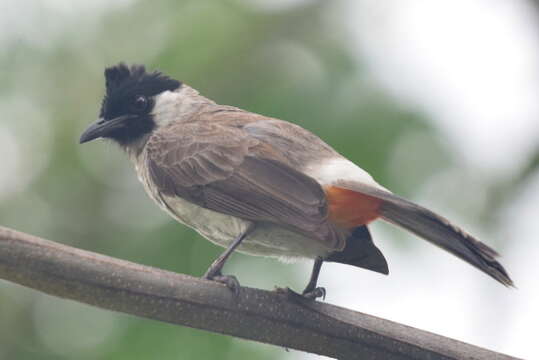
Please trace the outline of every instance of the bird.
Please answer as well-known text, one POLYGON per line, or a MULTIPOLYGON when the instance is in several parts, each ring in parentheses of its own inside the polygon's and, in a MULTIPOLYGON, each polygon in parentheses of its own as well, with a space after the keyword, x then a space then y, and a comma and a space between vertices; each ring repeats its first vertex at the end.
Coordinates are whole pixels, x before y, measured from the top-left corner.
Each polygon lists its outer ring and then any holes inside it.
POLYGON ((147 71, 144 65, 128 65, 124 62, 105 68, 105 92, 97 121, 88 126, 80 137, 80 144, 100 138, 112 141, 125 151, 148 195, 175 220, 192 228, 209 241, 225 248, 224 252, 210 265, 203 278, 223 283, 235 292, 240 288, 236 276, 223 274, 223 266, 234 251, 286 261, 313 259, 313 267, 309 281, 301 296, 311 300, 325 295, 325 289, 317 285, 322 263, 327 262, 341 263, 388 275, 389 271, 386 259, 374 242, 368 227, 373 221, 382 220, 404 229, 458 257, 509 288, 513 283, 506 270, 496 259, 499 253, 435 212, 395 194, 375 181, 370 174, 339 153, 313 133, 293 123, 247 111, 233 106, 221 105, 202 95, 195 89, 159 71, 147 71))

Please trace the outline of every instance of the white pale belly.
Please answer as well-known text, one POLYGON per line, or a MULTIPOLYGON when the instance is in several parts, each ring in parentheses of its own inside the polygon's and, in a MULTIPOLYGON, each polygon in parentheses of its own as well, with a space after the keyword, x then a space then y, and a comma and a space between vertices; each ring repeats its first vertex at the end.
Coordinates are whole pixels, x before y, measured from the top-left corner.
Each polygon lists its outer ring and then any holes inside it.
MULTIPOLYGON (((287 261, 291 261, 301 258, 314 258, 318 256, 328 255, 328 250, 315 240, 269 223, 258 223, 254 230, 241 244, 238 251, 252 255, 275 257, 287 261)), ((159 205, 178 221, 194 229, 204 237, 214 243, 223 247, 227 246, 245 231, 252 222, 203 208, 176 197, 163 196, 164 204, 159 205)))
MULTIPOLYGON (((136 166, 139 178, 148 194, 161 208, 178 221, 194 229, 205 238, 218 245, 226 247, 249 227, 250 221, 223 214, 203 208, 178 197, 159 194, 142 167, 136 166)), ((243 240, 237 251, 252 255, 274 257, 287 262, 303 258, 314 258, 327 255, 330 251, 318 241, 269 223, 258 223, 256 227, 248 237, 243 240)))

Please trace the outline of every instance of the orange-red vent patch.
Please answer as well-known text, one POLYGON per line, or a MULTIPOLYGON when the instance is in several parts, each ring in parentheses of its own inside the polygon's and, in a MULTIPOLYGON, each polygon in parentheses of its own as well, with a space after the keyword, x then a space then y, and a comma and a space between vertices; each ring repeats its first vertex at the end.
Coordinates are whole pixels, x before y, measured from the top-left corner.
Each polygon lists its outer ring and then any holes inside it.
POLYGON ((379 208, 382 201, 374 197, 350 190, 334 186, 329 186, 324 188, 328 202, 329 208, 329 216, 331 220, 340 226, 347 228, 351 228, 367 224, 379 217, 379 208))

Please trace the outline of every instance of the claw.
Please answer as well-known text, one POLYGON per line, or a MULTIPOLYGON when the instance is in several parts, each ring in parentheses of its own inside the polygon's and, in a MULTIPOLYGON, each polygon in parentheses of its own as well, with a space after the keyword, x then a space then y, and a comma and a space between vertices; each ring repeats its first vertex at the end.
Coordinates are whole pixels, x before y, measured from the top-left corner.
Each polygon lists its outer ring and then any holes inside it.
POLYGON ((284 295, 288 300, 292 301, 301 302, 315 300, 321 297, 325 299, 326 292, 325 288, 321 287, 315 288, 314 290, 306 292, 300 294, 294 291, 287 287, 284 288, 276 287, 275 290, 278 294, 284 295))
POLYGON ((241 288, 240 284, 237 278, 233 275, 223 275, 219 273, 219 274, 212 275, 208 275, 208 274, 204 276, 205 279, 215 281, 221 283, 225 285, 233 292, 234 296, 238 297, 241 288))
POLYGON ((315 300, 318 298, 322 298, 324 301, 326 296, 326 292, 325 288, 321 287, 318 287, 314 289, 306 292, 304 291, 302 295, 306 298, 309 299, 315 300))

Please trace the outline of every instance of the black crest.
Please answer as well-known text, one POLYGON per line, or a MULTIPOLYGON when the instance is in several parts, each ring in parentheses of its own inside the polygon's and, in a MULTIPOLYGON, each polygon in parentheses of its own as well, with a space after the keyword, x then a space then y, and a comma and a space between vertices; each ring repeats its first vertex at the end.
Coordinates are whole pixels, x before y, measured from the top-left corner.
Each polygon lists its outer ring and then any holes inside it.
POLYGON ((148 73, 143 65, 132 65, 130 67, 123 63, 106 68, 104 73, 106 81, 106 93, 101 106, 100 116, 106 119, 110 119, 125 114, 129 105, 135 97, 141 95, 149 98, 162 92, 169 90, 173 91, 177 89, 181 86, 181 82, 171 78, 157 71, 148 73))

